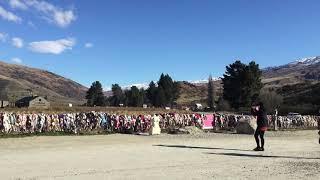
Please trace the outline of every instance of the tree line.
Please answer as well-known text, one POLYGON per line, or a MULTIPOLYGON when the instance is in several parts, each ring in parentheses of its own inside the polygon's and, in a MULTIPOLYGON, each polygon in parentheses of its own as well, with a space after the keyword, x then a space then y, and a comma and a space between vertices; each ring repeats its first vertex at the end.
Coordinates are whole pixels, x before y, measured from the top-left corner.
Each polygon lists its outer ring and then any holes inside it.
POLYGON ((102 85, 99 81, 94 82, 91 86, 87 92, 86 97, 87 101, 86 106, 120 106, 141 107, 145 104, 150 106, 157 107, 166 107, 166 106, 170 107, 174 106, 179 94, 178 89, 178 83, 173 80, 168 74, 161 74, 160 78, 159 78, 158 82, 151 81, 147 89, 139 88, 137 86, 133 86, 129 89, 124 89, 118 84, 113 84, 111 90, 113 95, 109 97, 104 96, 102 85))
MULTIPOLYGON (((217 97, 215 85, 211 75, 209 75, 207 93, 207 107, 211 110, 230 110, 239 111, 243 109, 248 109, 253 101, 261 101, 265 103, 268 111, 273 111, 274 109, 279 107, 282 102, 282 97, 273 91, 263 89, 263 84, 261 81, 262 73, 258 65, 253 61, 247 64, 245 64, 240 61, 236 61, 226 67, 226 70, 222 78, 223 89, 223 93, 221 97, 217 97)), ((86 98, 87 100, 87 106, 121 106, 119 105, 134 107, 140 107, 144 104, 155 107, 164 107, 168 106, 171 107, 176 105, 176 102, 179 96, 179 89, 178 82, 174 81, 168 74, 162 74, 157 82, 151 81, 147 89, 140 88, 133 86, 129 89, 124 89, 118 84, 112 84, 112 96, 108 97, 104 95, 101 83, 97 81, 93 83, 87 92, 86 98)))

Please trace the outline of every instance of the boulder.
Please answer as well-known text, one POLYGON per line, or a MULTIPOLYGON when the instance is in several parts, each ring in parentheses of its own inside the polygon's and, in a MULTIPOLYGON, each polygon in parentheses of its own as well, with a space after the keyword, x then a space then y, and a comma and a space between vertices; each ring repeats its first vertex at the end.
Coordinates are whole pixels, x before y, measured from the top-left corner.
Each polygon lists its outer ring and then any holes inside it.
POLYGON ((168 134, 190 134, 187 129, 181 128, 169 128, 168 130, 168 134))
POLYGON ((256 119, 252 117, 246 116, 248 117, 244 117, 239 120, 237 126, 235 127, 236 133, 241 134, 254 134, 255 131, 257 127, 256 123, 256 119))
POLYGON ((188 127, 180 128, 169 128, 168 130, 168 134, 187 134, 196 135, 203 134, 204 132, 203 130, 197 127, 193 126, 186 126, 188 127))
POLYGON ((184 128, 188 131, 189 134, 194 135, 199 135, 204 134, 204 131, 201 129, 195 126, 189 126, 184 128))

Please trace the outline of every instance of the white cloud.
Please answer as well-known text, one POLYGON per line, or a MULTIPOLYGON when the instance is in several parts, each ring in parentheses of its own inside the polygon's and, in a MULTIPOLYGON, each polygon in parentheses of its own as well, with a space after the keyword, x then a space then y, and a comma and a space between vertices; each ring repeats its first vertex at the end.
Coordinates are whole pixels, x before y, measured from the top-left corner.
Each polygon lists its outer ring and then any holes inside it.
POLYGON ((86 43, 85 46, 87 48, 92 48, 93 46, 93 44, 91 43, 86 43))
POLYGON ((0 42, 6 42, 8 35, 5 33, 1 33, 0 31, 0 42))
POLYGON ((13 13, 6 10, 1 6, 0 7, 0 15, 3 19, 14 22, 19 23, 23 20, 18 16, 14 14, 13 13))
POLYGON ((11 7, 18 8, 22 10, 26 10, 32 8, 36 10, 42 18, 46 20, 50 23, 53 23, 60 27, 66 27, 76 20, 76 16, 73 10, 71 9, 66 9, 68 10, 63 9, 45 1, 37 0, 10 0, 10 3, 11 7))
POLYGON ((34 52, 38 53, 51 54, 60 54, 65 51, 67 50, 71 50, 75 44, 75 39, 71 38, 67 38, 65 39, 61 39, 53 41, 45 41, 33 42, 29 43, 29 49, 34 52))
POLYGON ((57 25, 61 27, 65 27, 69 25, 70 23, 76 19, 75 15, 74 15, 73 11, 69 10, 67 11, 55 11, 54 14, 54 20, 57 25))
POLYGON ((12 45, 18 48, 22 48, 24 45, 23 40, 21 38, 15 37, 13 38, 12 39, 12 45))
POLYGON ((19 0, 10 0, 9 3, 9 5, 13 8, 25 10, 28 9, 27 5, 23 2, 19 0))
POLYGON ((31 27, 35 29, 38 27, 31 21, 27 21, 29 22, 27 24, 31 27))
POLYGON ((11 61, 18 64, 22 64, 22 60, 20 58, 14 57, 16 58, 12 58, 11 61))

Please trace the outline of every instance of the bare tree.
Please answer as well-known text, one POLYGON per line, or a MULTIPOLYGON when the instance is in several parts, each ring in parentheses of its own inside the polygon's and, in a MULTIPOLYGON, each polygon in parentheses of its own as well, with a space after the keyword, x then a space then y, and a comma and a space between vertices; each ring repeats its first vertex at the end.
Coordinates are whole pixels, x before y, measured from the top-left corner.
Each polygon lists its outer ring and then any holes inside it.
POLYGON ((270 113, 274 112, 274 110, 279 108, 283 102, 283 97, 275 92, 267 89, 264 89, 260 91, 259 99, 263 102, 267 112, 270 113))

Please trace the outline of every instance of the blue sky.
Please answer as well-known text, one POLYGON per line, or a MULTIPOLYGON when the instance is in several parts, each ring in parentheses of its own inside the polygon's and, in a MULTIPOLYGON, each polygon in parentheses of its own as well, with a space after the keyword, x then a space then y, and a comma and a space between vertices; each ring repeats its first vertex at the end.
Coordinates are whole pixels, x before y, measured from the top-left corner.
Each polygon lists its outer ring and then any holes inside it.
POLYGON ((168 73, 176 80, 197 80, 207 78, 209 74, 216 76, 221 76, 225 70, 225 66, 239 59, 244 62, 254 60, 263 67, 285 64, 300 58, 320 55, 320 0, 314 0, 219 0, 84 0, 0 0, 0 59, 7 62, 16 63, 38 68, 46 69, 74 80, 88 87, 95 80, 100 80, 105 87, 109 87, 114 83, 125 85, 148 82, 157 79, 162 72, 168 73))

